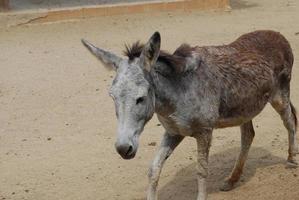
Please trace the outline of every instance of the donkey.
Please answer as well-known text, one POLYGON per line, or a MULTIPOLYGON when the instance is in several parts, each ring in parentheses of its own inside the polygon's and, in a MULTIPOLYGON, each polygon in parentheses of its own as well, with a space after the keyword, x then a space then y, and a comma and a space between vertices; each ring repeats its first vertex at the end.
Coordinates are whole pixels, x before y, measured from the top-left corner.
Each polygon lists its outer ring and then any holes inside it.
POLYGON ((240 177, 252 142, 255 134, 253 126, 252 119, 260 113, 268 102, 272 105, 279 114, 288 132, 289 147, 287 160, 290 165, 297 166, 295 156, 298 151, 296 139, 297 122, 296 111, 290 100, 290 88, 291 72, 294 58, 289 42, 278 32, 265 30, 248 33, 243 35, 233 42, 227 45, 217 46, 192 47, 184 44, 177 48, 173 54, 160 50, 161 36, 156 31, 145 45, 137 42, 130 46, 126 46, 125 54, 127 58, 120 57, 108 51, 101 49, 82 39, 83 44, 108 68, 116 70, 116 75, 110 90, 110 96, 114 99, 116 114, 118 121, 117 140, 115 144, 116 150, 123 159, 133 159, 138 147, 138 140, 146 124, 152 117, 155 112, 159 120, 165 129, 165 133, 158 151, 149 170, 149 184, 147 200, 158 200, 157 190, 158 182, 162 167, 166 160, 185 137, 190 136, 197 140, 198 156, 197 178, 198 182, 198 193, 197 200, 207 200, 208 155, 211 143, 213 129, 236 126, 240 126, 241 132, 241 151, 230 176, 225 180, 221 189, 225 191, 231 190, 240 177))

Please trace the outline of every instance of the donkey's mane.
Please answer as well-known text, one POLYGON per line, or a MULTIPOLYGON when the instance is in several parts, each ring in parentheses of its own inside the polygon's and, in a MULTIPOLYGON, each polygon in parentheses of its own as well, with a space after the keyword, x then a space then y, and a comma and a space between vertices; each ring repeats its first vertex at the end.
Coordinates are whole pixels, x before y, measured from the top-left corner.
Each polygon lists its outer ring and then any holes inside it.
MULTIPOLYGON (((191 55, 191 54, 194 49, 190 45, 186 44, 182 44, 181 46, 177 48, 173 54, 166 52, 168 51, 161 50, 157 61, 165 64, 169 67, 171 68, 171 72, 174 73, 180 73, 185 71, 185 68, 186 58, 191 55)), ((125 48, 124 55, 128 57, 130 62, 131 61, 140 56, 145 45, 138 41, 130 45, 125 45, 125 48)))

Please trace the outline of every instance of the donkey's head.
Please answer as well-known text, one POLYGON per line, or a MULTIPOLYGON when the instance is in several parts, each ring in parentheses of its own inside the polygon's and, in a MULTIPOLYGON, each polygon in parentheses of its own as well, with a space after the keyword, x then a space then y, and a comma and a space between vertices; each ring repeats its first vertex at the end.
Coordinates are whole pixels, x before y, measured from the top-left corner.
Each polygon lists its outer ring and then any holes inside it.
POLYGON ((116 114, 118 121, 117 139, 115 146, 118 153, 125 159, 130 159, 134 157, 137 151, 139 137, 147 121, 149 121, 153 115, 155 99, 153 88, 151 86, 151 79, 149 73, 150 70, 157 60, 160 50, 160 34, 156 31, 144 47, 140 56, 132 60, 122 58, 112 53, 99 48, 84 40, 82 40, 83 44, 102 62, 105 67, 116 71, 116 76, 112 84, 110 91, 110 96, 114 99, 116 114))

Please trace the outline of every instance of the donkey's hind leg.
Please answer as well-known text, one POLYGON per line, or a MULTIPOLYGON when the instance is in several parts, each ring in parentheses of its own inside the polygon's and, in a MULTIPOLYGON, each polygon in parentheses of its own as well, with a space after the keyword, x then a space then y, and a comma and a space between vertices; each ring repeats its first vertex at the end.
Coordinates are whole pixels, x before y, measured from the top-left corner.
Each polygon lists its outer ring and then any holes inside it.
POLYGON ((291 166, 297 166, 298 164, 295 159, 295 156, 298 152, 298 146, 296 138, 297 124, 296 110, 290 101, 290 100, 287 94, 286 96, 281 95, 277 96, 272 100, 271 104, 274 108, 280 115, 282 120, 283 120, 284 125, 288 131, 289 148, 288 153, 288 164, 291 166))
POLYGON ((224 184, 222 185, 220 189, 223 191, 227 191, 231 190, 234 186, 235 183, 239 180, 242 173, 245 162, 247 158, 250 147, 254 138, 255 134, 253 126, 252 121, 250 121, 242 125, 241 126, 241 150, 237 161, 236 162, 234 167, 229 178, 225 180, 224 184))

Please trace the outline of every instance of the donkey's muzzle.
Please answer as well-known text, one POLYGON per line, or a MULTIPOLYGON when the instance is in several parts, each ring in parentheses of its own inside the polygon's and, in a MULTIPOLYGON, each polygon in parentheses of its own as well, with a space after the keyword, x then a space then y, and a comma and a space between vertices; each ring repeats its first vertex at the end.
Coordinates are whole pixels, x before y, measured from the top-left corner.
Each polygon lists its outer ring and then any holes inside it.
POLYGON ((133 147, 134 146, 128 143, 121 144, 117 143, 115 145, 117 151, 121 156, 124 159, 130 159, 134 158, 136 153, 133 147))

